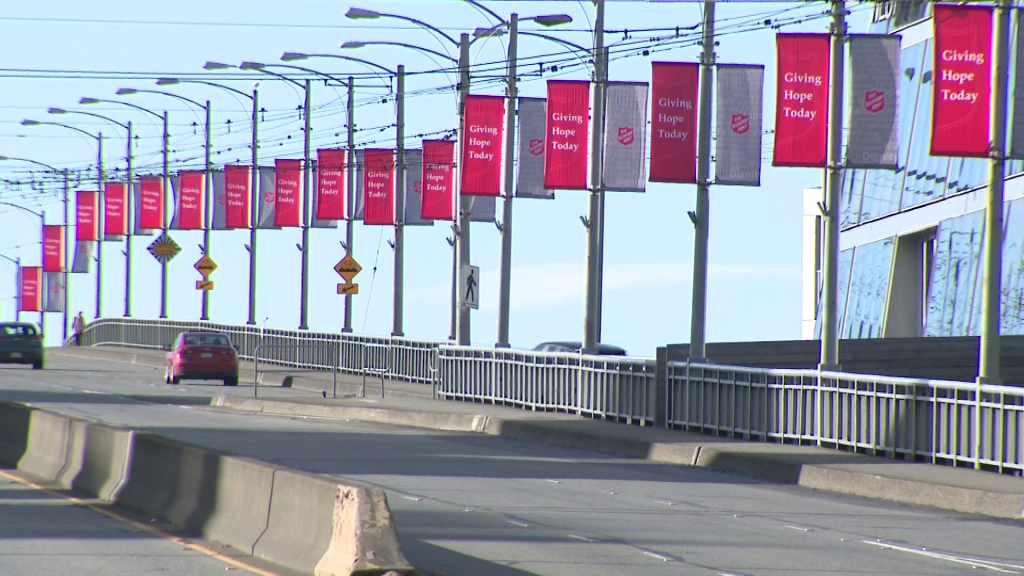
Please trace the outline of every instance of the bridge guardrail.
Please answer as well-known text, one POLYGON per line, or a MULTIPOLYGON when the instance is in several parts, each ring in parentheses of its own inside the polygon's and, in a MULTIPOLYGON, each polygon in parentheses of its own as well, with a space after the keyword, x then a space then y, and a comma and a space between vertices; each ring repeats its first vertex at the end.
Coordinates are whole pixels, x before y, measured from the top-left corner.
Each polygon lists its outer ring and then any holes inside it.
POLYGON ((667 423, 670 427, 706 433, 767 441, 805 443, 879 455, 1024 474, 1024 388, 808 370, 765 369, 678 362, 667 362, 667 423))
POLYGON ((241 356, 251 359, 260 344, 286 345, 271 354, 260 355, 260 362, 364 376, 364 367, 387 368, 386 378, 432 385, 434 398, 494 403, 534 410, 550 410, 615 420, 631 424, 663 426, 755 440, 812 444, 873 454, 982 468, 1024 475, 1024 388, 807 370, 763 369, 626 357, 597 356, 455 346, 445 342, 275 329, 204 322, 115 318, 93 321, 83 334, 82 344, 157 348, 174 340, 183 329, 213 329, 228 333, 239 346, 241 356))

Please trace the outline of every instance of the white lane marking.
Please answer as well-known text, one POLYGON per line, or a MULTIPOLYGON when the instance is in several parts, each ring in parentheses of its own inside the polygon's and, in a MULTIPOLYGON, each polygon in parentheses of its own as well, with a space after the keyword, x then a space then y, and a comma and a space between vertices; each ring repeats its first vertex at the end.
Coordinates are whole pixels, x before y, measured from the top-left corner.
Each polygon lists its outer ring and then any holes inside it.
POLYGON ((506 522, 515 525, 522 527, 528 527, 529 525, 530 524, 522 523, 517 521, 511 520, 506 519, 506 522))
POLYGON ((422 500, 423 499, 419 497, 407 496, 402 496, 406 499, 414 501, 418 501, 417 502, 422 500))
POLYGON ((546 479, 545 481, 551 483, 557 484, 561 484, 561 481, 557 480, 550 479, 546 479))
POLYGON ((568 537, 586 542, 591 542, 589 543, 597 542, 597 540, 582 536, 570 534, 569 533, 568 537))
POLYGON ((928 551, 895 544, 878 541, 863 540, 863 543, 893 550, 905 552, 956 563, 969 565, 973 568, 982 568, 1001 573, 1012 574, 1021 574, 1022 572, 1000 568, 1000 566, 1010 568, 1014 568, 1020 570, 1024 570, 1024 566, 996 562, 928 551))
POLYGON ((812 529, 803 527, 793 526, 787 525, 786 528, 802 531, 807 532, 813 531, 812 529))
POLYGON ((671 506, 674 504, 670 501, 660 500, 655 500, 655 502, 661 504, 671 506))
POLYGON ((661 555, 653 552, 647 551, 642 552, 647 556, 661 560, 665 562, 669 562, 670 558, 661 555))

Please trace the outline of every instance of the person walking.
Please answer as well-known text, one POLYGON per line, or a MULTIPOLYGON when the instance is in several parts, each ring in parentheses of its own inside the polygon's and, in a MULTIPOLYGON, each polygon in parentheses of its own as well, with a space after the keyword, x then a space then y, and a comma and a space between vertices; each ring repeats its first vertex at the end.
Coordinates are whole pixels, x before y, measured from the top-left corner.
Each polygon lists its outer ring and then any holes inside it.
POLYGON ((74 319, 72 323, 73 336, 74 346, 81 346, 81 335, 85 328, 86 324, 83 312, 79 311, 78 315, 74 319))

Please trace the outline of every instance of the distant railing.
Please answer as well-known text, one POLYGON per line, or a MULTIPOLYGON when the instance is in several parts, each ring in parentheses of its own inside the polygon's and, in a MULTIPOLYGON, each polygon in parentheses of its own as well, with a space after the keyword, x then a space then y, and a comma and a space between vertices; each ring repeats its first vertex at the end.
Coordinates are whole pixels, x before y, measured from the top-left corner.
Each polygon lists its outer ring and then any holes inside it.
POLYGON ((93 321, 83 334, 82 345, 113 345, 155 349, 172 343, 183 330, 217 330, 229 334, 243 358, 252 359, 258 345, 260 362, 363 376, 369 367, 391 379, 432 385, 435 398, 493 403, 533 410, 557 411, 633 424, 663 426, 751 440, 811 444, 897 458, 969 466, 1021 475, 1024 471, 1024 388, 805 370, 775 370, 633 358, 455 346, 445 342, 275 329, 204 322, 115 318, 93 321))

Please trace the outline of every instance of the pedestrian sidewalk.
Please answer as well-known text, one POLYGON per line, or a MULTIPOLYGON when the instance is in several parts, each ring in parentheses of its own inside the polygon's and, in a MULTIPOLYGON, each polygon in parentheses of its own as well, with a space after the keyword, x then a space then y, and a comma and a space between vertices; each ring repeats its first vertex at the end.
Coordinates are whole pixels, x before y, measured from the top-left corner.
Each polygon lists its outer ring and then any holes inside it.
MULTIPOLYGON (((357 420, 441 430, 479 433, 605 453, 615 456, 706 468, 820 490, 976 515, 1024 521, 1024 478, 990 472, 924 463, 914 463, 863 455, 827 448, 730 439, 668 429, 626 425, 572 415, 525 410, 506 406, 432 399, 432 386, 387 380, 381 397, 380 379, 367 377, 366 397, 361 397, 362 377, 338 375, 338 398, 333 397, 331 374, 292 373, 276 368, 261 379, 261 385, 283 385, 305 390, 321 391, 321 396, 282 399, 278 394, 273 399, 220 396, 213 399, 212 406, 240 412, 357 420)), ((53 351, 58 355, 145 364, 163 360, 163 353, 109 348, 87 348, 53 351)), ((252 372, 242 383, 252 383, 252 372)))

